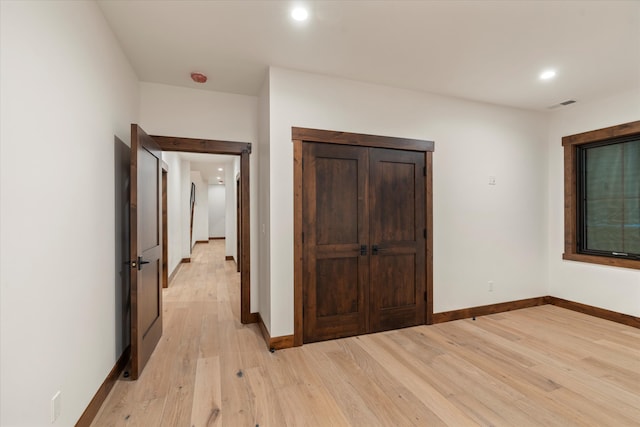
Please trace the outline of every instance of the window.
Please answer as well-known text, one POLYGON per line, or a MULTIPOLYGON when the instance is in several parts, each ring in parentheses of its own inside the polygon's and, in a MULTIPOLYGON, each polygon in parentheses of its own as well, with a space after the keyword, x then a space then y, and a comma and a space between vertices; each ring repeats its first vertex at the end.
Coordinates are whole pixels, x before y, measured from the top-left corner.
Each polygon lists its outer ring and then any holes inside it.
POLYGON ((562 142, 565 150, 565 248, 564 259, 640 269, 640 121, 565 137, 562 142))
POLYGON ((590 144, 577 147, 578 197, 578 252, 606 256, 617 256, 638 258, 640 254, 640 136, 590 144))

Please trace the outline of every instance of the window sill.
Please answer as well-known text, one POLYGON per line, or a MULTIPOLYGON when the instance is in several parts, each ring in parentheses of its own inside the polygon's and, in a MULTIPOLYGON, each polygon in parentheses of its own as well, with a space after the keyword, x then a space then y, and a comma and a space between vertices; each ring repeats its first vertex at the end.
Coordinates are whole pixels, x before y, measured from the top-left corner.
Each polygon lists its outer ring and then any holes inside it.
POLYGON ((575 253, 564 253, 562 257, 565 260, 583 262, 595 264, 606 265, 616 267, 629 268, 636 269, 640 269, 640 260, 625 259, 609 257, 604 257, 592 255, 579 254, 575 253))

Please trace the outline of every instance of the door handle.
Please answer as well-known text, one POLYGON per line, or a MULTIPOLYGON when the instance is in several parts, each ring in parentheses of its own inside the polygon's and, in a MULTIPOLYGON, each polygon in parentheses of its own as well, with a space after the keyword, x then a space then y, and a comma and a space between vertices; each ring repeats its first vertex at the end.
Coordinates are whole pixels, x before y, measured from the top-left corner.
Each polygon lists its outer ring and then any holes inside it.
POLYGON ((138 263, 137 261, 138 267, 137 265, 139 271, 140 269, 141 271, 143 263, 144 264, 148 264, 151 262, 147 261, 144 261, 140 255, 138 258, 138 263))
POLYGON ((378 255, 379 251, 379 249, 377 245, 373 245, 372 248, 372 255, 378 255))
POLYGON ((367 254, 367 245, 361 245, 360 248, 360 255, 362 256, 366 256, 367 254))

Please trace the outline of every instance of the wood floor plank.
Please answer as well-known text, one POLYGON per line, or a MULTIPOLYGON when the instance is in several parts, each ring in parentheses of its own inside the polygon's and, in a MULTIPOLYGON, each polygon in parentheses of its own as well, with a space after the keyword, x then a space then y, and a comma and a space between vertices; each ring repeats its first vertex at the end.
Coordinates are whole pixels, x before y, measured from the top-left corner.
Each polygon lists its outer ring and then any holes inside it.
POLYGON ((205 359, 217 356, 219 355, 221 345, 219 341, 220 335, 218 332, 218 302, 207 302, 203 307, 203 313, 201 327, 201 335, 199 339, 199 357, 205 359))
POLYGON ((282 411, 278 394, 278 390, 274 388, 270 380, 270 376, 265 372, 263 367, 259 367, 249 368, 246 373, 250 388, 254 394, 255 400, 253 418, 255 421, 255 425, 262 426, 282 426, 286 425, 284 416, 282 411))
POLYGON ((375 359, 353 340, 340 340, 346 354, 349 354, 352 360, 367 378, 379 386, 398 409, 409 418, 414 425, 421 426, 444 426, 445 424, 437 415, 422 404, 416 395, 399 380, 380 365, 375 359))
POLYGON ((340 351, 324 353, 316 352, 305 348, 305 356, 312 360, 317 369, 324 373, 321 378, 324 385, 332 396, 351 425, 383 426, 390 425, 395 422, 399 425, 412 425, 411 421, 393 404, 379 387, 362 373, 357 365, 351 361, 345 353, 340 351))
POLYGON ((317 343, 269 353, 257 325, 240 324, 240 282, 234 261, 225 261, 224 241, 217 240, 195 246, 191 263, 183 264, 168 288, 163 291, 164 334, 138 381, 120 377, 93 422, 93 426, 169 426, 173 427, 252 426, 296 427, 301 426, 548 426, 553 427, 594 426, 637 427, 640 422, 640 330, 548 305, 433 325, 317 343))
POLYGON ((384 366, 396 377, 414 391, 419 400, 448 425, 479 425, 469 416, 460 410, 448 399, 449 395, 443 395, 428 382, 423 380, 416 372, 413 366, 409 366, 403 363, 394 355, 389 347, 385 348, 380 343, 380 336, 371 335, 363 337, 357 341, 363 348, 373 355, 380 364, 384 366))
POLYGON ((255 412, 255 408, 254 396, 250 388, 250 384, 247 379, 241 360, 240 353, 222 352, 220 359, 220 377, 222 401, 221 412, 221 425, 230 426, 255 426, 255 421, 254 416, 255 412))
POLYGON ((298 384, 286 387, 279 391, 280 400, 285 420, 285 425, 290 426, 334 426, 338 427, 351 425, 343 414, 340 408, 327 392, 322 390, 318 385, 311 383, 306 384, 298 384))
POLYGON ((575 424, 576 425, 610 426, 631 427, 637 426, 640 419, 633 416, 628 416, 625 410, 621 411, 612 410, 608 405, 602 405, 606 400, 599 402, 592 397, 586 396, 581 390, 577 391, 566 388, 552 392, 554 399, 564 402, 571 402, 571 406, 577 410, 583 418, 582 422, 575 424))
POLYGON ((222 405, 220 377, 220 359, 217 357, 203 358, 198 359, 196 371, 196 379, 194 387, 194 391, 193 402, 191 410, 191 420, 190 425, 194 427, 209 427, 222 425, 220 414, 222 405))
POLYGON ((585 368, 587 370, 602 381, 610 383, 617 387, 623 388, 635 394, 640 395, 640 372, 621 367, 609 362, 590 357, 588 357, 582 360, 582 364, 585 368))

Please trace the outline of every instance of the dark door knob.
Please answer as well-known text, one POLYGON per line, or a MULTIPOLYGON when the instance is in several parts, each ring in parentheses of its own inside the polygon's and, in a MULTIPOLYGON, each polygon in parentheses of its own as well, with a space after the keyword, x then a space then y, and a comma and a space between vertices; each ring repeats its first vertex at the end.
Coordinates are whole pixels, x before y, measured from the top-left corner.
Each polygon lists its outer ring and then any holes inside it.
POLYGON ((144 261, 140 255, 138 258, 138 263, 137 261, 138 266, 138 270, 141 270, 143 264, 147 264, 151 263, 148 261, 144 261))
POLYGON ((367 255, 367 245, 361 245, 360 248, 360 255, 363 256, 367 255))

